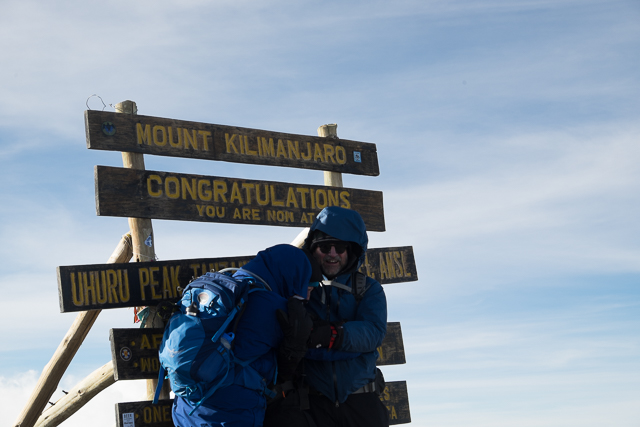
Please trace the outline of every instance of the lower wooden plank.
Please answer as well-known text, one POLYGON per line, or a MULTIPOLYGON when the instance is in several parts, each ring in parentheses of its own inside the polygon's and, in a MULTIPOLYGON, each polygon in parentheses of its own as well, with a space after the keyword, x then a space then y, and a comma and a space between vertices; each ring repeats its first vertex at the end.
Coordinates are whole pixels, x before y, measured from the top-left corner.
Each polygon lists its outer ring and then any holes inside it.
MULTIPOLYGON (((114 368, 114 378, 119 381, 127 380, 154 379, 158 377, 159 366, 158 351, 163 335, 163 328, 123 328, 123 329, 110 329, 110 337, 112 357, 114 368)), ((387 326, 387 334, 382 344, 378 349, 379 357, 377 362, 378 366, 402 364, 406 363, 401 331, 400 322, 389 322, 387 326)))
MULTIPOLYGON (((174 427, 171 414, 171 408, 174 400, 160 400, 157 405, 153 405, 151 401, 145 401, 121 403, 116 404, 116 427, 174 427)), ((393 425, 411 423, 406 381, 398 381, 396 382, 388 382, 386 387, 380 397, 381 401, 387 406, 389 413, 389 424, 393 425)))
MULTIPOLYGON (((62 312, 69 312, 127 307, 154 306, 163 301, 176 301, 181 294, 181 290, 193 279, 209 271, 215 271, 229 267, 241 267, 252 259, 254 255, 244 256, 176 260, 136 263, 61 266, 57 268, 60 308, 62 312)), ((362 272, 384 284, 414 281, 418 279, 413 249, 410 245, 405 247, 372 248, 367 250, 365 261, 361 268, 362 272)))
POLYGON ((159 400, 155 406, 151 401, 144 401, 121 403, 116 403, 116 427, 174 427, 171 412, 173 398, 166 400, 159 400))
POLYGON ((382 402, 386 405, 389 413, 389 424, 391 425, 411 423, 408 394, 406 381, 396 381, 394 382, 387 382, 386 387, 380 398, 382 402))

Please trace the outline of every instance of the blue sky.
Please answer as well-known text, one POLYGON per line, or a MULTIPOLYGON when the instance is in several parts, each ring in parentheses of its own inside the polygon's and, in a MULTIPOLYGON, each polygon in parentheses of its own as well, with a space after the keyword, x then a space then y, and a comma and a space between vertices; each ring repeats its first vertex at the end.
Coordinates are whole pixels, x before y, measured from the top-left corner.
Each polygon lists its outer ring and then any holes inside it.
MULTIPOLYGON (((337 122, 339 137, 377 144, 381 173, 379 177, 344 176, 344 186, 384 191, 386 233, 370 233, 371 247, 413 245, 420 281, 386 286, 390 321, 401 321, 408 364, 383 369, 388 380, 407 380, 413 424, 436 427, 481 426, 637 426, 640 415, 640 226, 640 154, 638 113, 640 105, 640 5, 637 1, 541 0, 519 1, 286 1, 166 1, 56 2, 3 0, 0 4, 0 239, 0 285, 5 307, 0 312, 0 417, 3 425, 13 422, 75 316, 59 313, 55 266, 105 262, 128 227, 126 219, 95 216, 93 165, 122 166, 119 153, 86 150, 83 111, 89 107, 107 110, 126 98, 137 102, 139 114, 312 135, 320 125, 337 122)), ((160 260, 252 254, 267 246, 293 240, 297 229, 179 222, 154 220, 157 256, 160 260)), ((322 184, 321 172, 146 156, 147 169, 313 184, 322 184)), ((132 326, 130 309, 103 311, 52 400, 110 359, 108 329, 132 326)), ((143 383, 123 382, 110 387, 63 425, 114 425, 114 403, 141 400, 143 383)))

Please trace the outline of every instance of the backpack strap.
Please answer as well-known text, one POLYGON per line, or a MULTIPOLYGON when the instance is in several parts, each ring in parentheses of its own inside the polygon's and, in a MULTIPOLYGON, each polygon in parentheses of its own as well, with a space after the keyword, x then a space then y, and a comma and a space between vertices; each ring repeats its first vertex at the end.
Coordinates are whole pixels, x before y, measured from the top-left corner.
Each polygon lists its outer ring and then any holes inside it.
POLYGON ((160 364, 158 380, 155 393, 154 395, 153 402, 152 402, 154 405, 158 403, 159 398, 161 391, 162 390, 166 372, 165 368, 160 364))
POLYGON ((358 304, 362 299, 365 293, 368 289, 367 283, 367 276, 359 271, 355 271, 352 275, 352 292, 358 304))

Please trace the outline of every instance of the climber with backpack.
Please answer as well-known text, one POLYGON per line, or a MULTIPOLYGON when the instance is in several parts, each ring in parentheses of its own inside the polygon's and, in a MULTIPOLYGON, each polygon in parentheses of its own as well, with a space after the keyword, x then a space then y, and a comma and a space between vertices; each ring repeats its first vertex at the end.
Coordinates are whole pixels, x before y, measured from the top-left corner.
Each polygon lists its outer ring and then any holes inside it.
POLYGON ((224 426, 229 427, 259 427, 263 425, 267 397, 274 395, 271 389, 277 377, 278 360, 285 368, 289 364, 293 370, 304 353, 313 322, 302 305, 308 297, 310 285, 315 286, 321 277, 318 264, 310 254, 293 246, 284 244, 274 246, 258 253, 254 259, 235 272, 210 272, 196 279, 184 288, 182 299, 176 305, 177 310, 169 319, 158 355, 162 366, 161 376, 168 378, 175 396, 172 412, 173 421, 176 427, 224 426))
POLYGON ((377 351, 386 333, 387 312, 386 299, 381 283, 357 271, 365 261, 368 239, 364 222, 357 211, 334 206, 323 208, 314 221, 303 246, 319 264, 324 278, 312 293, 306 307, 313 319, 312 330, 307 341, 308 350, 293 379, 293 386, 286 389, 282 399, 275 400, 269 405, 264 422, 264 427, 389 427, 388 411, 379 398, 385 387, 383 375, 376 367, 377 351))

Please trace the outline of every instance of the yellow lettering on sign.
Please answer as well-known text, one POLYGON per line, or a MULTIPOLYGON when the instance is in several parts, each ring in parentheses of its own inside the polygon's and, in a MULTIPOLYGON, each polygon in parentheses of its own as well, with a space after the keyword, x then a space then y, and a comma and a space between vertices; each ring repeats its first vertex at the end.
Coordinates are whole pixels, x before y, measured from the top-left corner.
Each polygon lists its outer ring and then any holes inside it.
POLYGON ((162 178, 158 175, 154 174, 147 176, 147 189, 149 196, 154 197, 161 197, 163 193, 161 189, 157 190, 154 190, 154 188, 161 188, 162 182, 162 178), (154 182, 158 184, 159 185, 154 186, 153 184, 154 182))
POLYGON ((399 251, 393 251, 393 260, 396 267, 396 276, 399 277, 405 277, 405 273, 401 261, 401 252, 399 251))
MULTIPOLYGON (((149 286, 150 280, 150 276, 148 268, 139 268, 139 277, 140 291, 141 297, 143 301, 146 300, 145 287, 149 286)), ((198 277, 197 274, 196 277, 198 277)))
POLYGON ((389 277, 389 273, 386 265, 385 264, 385 260, 384 253, 381 252, 379 255, 380 272, 381 278, 382 279, 388 278, 389 277))
POLYGON ((291 159, 295 157, 296 159, 300 159, 300 154, 299 145, 298 141, 295 141, 287 140, 288 152, 288 157, 291 159))
POLYGON ((140 360, 141 372, 158 372, 159 370, 159 361, 157 357, 141 357, 140 360))
POLYGON ((260 184, 256 184, 256 199, 257 203, 261 206, 265 206, 268 205, 269 201, 269 190, 268 185, 264 185, 264 199, 261 198, 260 191, 260 184))
POLYGON ((383 347, 381 346, 376 348, 379 355, 378 360, 382 361, 386 360, 385 359, 383 351, 383 347))
POLYGON ((202 136, 204 150, 209 150, 208 144, 208 140, 207 138, 212 136, 211 132, 209 131, 204 131, 200 130, 199 129, 198 134, 202 136))
POLYGON ((72 301, 75 306, 84 306, 84 295, 81 275, 78 272, 78 282, 76 285, 76 274, 72 272, 70 275, 71 286, 72 296, 72 301))
POLYGON ((173 136, 173 131, 171 126, 169 126, 168 129, 168 133, 169 145, 174 148, 180 148, 182 144, 181 136, 180 135, 179 128, 177 129, 178 141, 177 143, 174 143, 173 136))
POLYGON ((237 136, 236 134, 232 134, 230 138, 228 133, 225 133, 226 151, 226 153, 231 153, 231 148, 235 154, 238 154, 238 150, 235 145, 234 141, 237 136))
POLYGON ((171 298, 174 297, 172 284, 168 266, 163 266, 163 273, 162 290, 162 294, 165 299, 171 298))
POLYGON ((214 180, 213 182, 214 192, 214 202, 218 203, 220 197, 223 203, 227 203, 227 200, 225 195, 227 191, 227 184, 223 181, 218 180, 214 180))
POLYGON ((165 146, 167 142, 167 140, 166 131, 164 126, 157 125, 153 127, 153 140, 155 145, 160 146, 165 146), (159 137, 159 133, 160 133, 162 137, 160 139, 159 137))
POLYGON ((345 148, 341 146, 336 146, 338 147, 335 147, 337 163, 340 164, 345 164, 346 162, 346 152, 345 148))
POLYGON ((199 264, 190 264, 189 266, 193 271, 193 278, 198 277, 202 274, 199 274, 199 270, 200 266, 199 264))
POLYGON ((326 190, 322 189, 318 189, 317 191, 316 189, 316 194, 315 198, 317 209, 322 209, 326 207, 327 205, 327 194, 326 190))
POLYGON ((401 257, 404 273, 405 271, 405 277, 411 277, 411 273, 408 270, 406 266, 405 255, 404 257, 404 252, 401 252, 401 257))
POLYGON ((95 305, 96 303, 96 293, 94 276, 94 272, 90 272, 89 275, 90 280, 90 284, 88 284, 85 280, 84 292, 84 296, 85 304, 89 305, 89 294, 91 294, 91 304, 95 305))
POLYGON ((207 180, 201 179, 199 180, 198 181, 197 187, 198 193, 198 198, 203 201, 208 201, 212 199, 212 193, 210 185, 211 185, 209 181, 207 180))
POLYGON ((162 332, 157 334, 152 334, 153 348, 154 349, 158 349, 162 342, 163 336, 162 332))
POLYGON ((285 204, 284 200, 276 200, 275 193, 275 189, 274 185, 269 185, 270 189, 271 201, 271 205, 274 206, 278 206, 283 207, 286 205, 285 204))
POLYGON ((136 125, 137 137, 137 141, 139 145, 141 145, 145 143, 147 143, 147 145, 151 145, 152 138, 151 137, 151 127, 149 124, 145 125, 144 130, 141 123, 137 123, 136 125))
POLYGON ((230 201, 231 204, 235 201, 240 204, 244 204, 237 182, 233 182, 232 187, 230 201))
POLYGON ((312 151, 311 144, 310 142, 307 142, 307 155, 306 155, 303 153, 301 153, 303 159, 305 160, 309 160, 311 159, 313 155, 312 151))
POLYGON ((287 158, 287 154, 282 140, 280 139, 278 139, 277 149, 276 153, 276 157, 282 157, 287 158))
POLYGON ((272 138, 267 139, 263 137, 262 137, 260 138, 259 139, 259 152, 260 156, 272 157, 276 157, 275 156, 274 142, 272 138))
POLYGON ((123 302, 128 302, 130 298, 130 292, 128 278, 128 273, 126 269, 124 270, 118 270, 119 291, 120 301, 123 302))
POLYGON ((335 164, 336 162, 334 158, 334 152, 335 154, 334 148, 332 145, 328 144, 324 144, 324 155, 327 163, 328 162, 330 158, 331 162, 335 164))
POLYGON ((395 278, 396 276, 396 272, 395 268, 393 264, 393 256, 392 252, 386 252, 385 255, 386 261, 387 271, 389 278, 395 278))
POLYGON ((328 206, 339 206, 339 201, 338 190, 328 190, 330 189, 326 190, 328 198, 327 202, 328 206))
POLYGON ((162 297, 161 295, 157 293, 156 288, 156 287, 160 285, 159 281, 158 280, 155 275, 159 272, 159 267, 150 267, 149 270, 150 276, 150 280, 149 284, 151 289, 152 299, 156 300, 157 299, 161 299, 162 297))
POLYGON ((314 149, 314 161, 318 161, 323 162, 326 160, 323 158, 323 154, 318 144, 315 144, 314 149))
POLYGON ((151 347, 148 337, 146 334, 143 334, 141 340, 140 349, 142 350, 146 349, 150 349, 151 347))
POLYGON ((197 200, 196 193, 197 195, 196 188, 196 179, 192 178, 190 184, 188 178, 181 177, 181 181, 182 199, 186 200, 187 193, 189 194, 192 200, 197 200))
POLYGON ((118 284, 118 279, 116 271, 112 269, 108 269, 106 273, 106 283, 108 298, 108 302, 111 303, 118 302, 118 296, 117 298, 116 288, 118 284))
POLYGON ((183 128, 184 136, 183 135, 185 148, 188 149, 190 144, 194 150, 198 150, 197 138, 196 134, 196 130, 192 130, 190 134, 190 132, 187 128, 183 128))
POLYGON ((341 207, 348 209, 352 208, 351 207, 350 203, 349 198, 350 195, 348 191, 344 191, 340 192, 340 198, 342 202, 341 207))
POLYGON ((164 187, 166 196, 172 199, 176 199, 180 197, 180 190, 179 181, 177 177, 173 176, 168 176, 170 177, 165 178, 165 183, 164 187))
POLYGON ((296 208, 298 208, 298 203, 295 195, 294 188, 290 187, 289 186, 287 196, 286 207, 290 207, 292 206, 296 208))
POLYGON ((97 271, 95 274, 96 280, 96 288, 97 298, 98 304, 105 304, 108 299, 108 295, 106 273, 105 271, 101 271, 99 276, 97 271))
POLYGON ((251 204, 251 195, 250 190, 255 188, 255 184, 251 183, 242 183, 242 187, 245 191, 245 195, 247 202, 245 203, 250 204, 251 204))
POLYGON ((309 194, 309 188, 299 187, 295 190, 301 195, 301 199, 302 209, 307 208, 306 198, 307 194, 309 194))
POLYGON ((148 407, 144 407, 143 411, 143 415, 144 423, 147 424, 151 424, 152 422, 152 412, 151 408, 147 406, 148 407))
POLYGON ((389 411, 390 415, 390 419, 398 419, 397 413, 394 405, 393 405, 389 408, 388 406, 387 408, 389 411))

